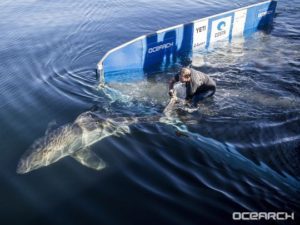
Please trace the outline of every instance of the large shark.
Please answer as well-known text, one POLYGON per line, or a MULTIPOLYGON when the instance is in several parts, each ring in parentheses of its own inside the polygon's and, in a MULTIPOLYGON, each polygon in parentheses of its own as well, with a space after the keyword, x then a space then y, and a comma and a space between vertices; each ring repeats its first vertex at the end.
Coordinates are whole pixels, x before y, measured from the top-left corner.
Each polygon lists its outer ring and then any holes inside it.
POLYGON ((112 119, 103 117, 95 112, 88 111, 79 115, 74 122, 75 123, 65 125, 53 131, 47 131, 44 137, 37 139, 21 158, 17 167, 17 173, 22 174, 27 173, 33 170, 50 165, 67 156, 70 156, 83 165, 96 170, 100 170, 106 167, 106 163, 92 151, 90 150, 90 146, 103 139, 110 136, 119 136, 130 132, 129 125, 139 122, 159 122, 171 124, 178 123, 172 120, 172 113, 178 98, 170 98, 170 101, 163 113, 164 116, 160 115, 156 116, 136 117, 120 117, 112 119))
POLYGON ((45 136, 35 141, 31 147, 24 154, 18 164, 17 169, 17 173, 22 174, 35 170, 41 167, 47 166, 69 155, 82 164, 96 170, 100 170, 106 167, 105 162, 90 150, 90 146, 99 141, 111 135, 119 136, 130 132, 129 125, 138 121, 136 118, 128 118, 122 117, 115 119, 102 118, 99 114, 88 111, 78 116, 73 124, 67 124, 51 132, 46 132, 45 136))

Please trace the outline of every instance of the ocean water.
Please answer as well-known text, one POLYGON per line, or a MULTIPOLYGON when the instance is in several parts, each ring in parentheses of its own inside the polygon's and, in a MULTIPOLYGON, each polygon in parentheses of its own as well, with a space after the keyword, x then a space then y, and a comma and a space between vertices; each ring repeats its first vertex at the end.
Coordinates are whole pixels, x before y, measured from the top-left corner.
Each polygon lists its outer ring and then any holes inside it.
MULTIPOLYGON (((295 212, 295 221, 278 221, 277 224, 296 224, 300 217, 300 24, 299 16, 300 2, 295 0, 278 2, 276 17, 270 30, 256 33, 249 37, 236 39, 231 43, 215 49, 203 57, 205 64, 201 69, 216 80, 218 87, 214 97, 202 102, 198 111, 193 112, 177 111, 183 123, 178 127, 186 132, 181 136, 174 126, 164 123, 148 122, 132 125, 130 134, 118 137, 109 137, 95 144, 91 149, 109 165, 103 171, 95 171, 82 166, 69 157, 51 165, 24 175, 16 174, 17 164, 22 155, 36 139, 45 135, 46 129, 54 129, 74 121, 79 114, 93 109, 103 116, 109 118, 159 115, 168 102, 167 81, 176 71, 170 71, 155 82, 144 81, 133 84, 112 84, 113 92, 105 93, 97 88, 96 64, 108 50, 136 37, 159 29, 248 5, 258 1, 208 1, 198 0, 168 1, 122 0, 110 1, 82 0, 49 1, 41 0, 1 0, 0 5, 0 110, 0 224, 60 224, 67 225, 84 224, 127 225, 144 224, 237 224, 231 219, 234 211, 295 212)), ((268 224, 268 221, 257 221, 252 224, 268 224)))

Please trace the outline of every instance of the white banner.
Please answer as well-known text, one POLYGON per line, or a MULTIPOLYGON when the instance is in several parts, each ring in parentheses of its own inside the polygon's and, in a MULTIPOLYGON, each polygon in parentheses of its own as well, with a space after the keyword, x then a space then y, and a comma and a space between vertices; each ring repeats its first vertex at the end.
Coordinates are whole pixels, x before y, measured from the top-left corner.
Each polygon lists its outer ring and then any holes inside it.
POLYGON ((245 10, 241 10, 234 13, 234 20, 232 32, 232 36, 236 36, 243 35, 245 24, 247 13, 247 9, 243 9, 245 10))
POLYGON ((193 50, 195 50, 204 49, 206 46, 207 36, 208 24, 208 20, 206 19, 207 20, 203 20, 195 22, 194 23, 193 40, 193 50))
POLYGON ((230 30, 231 28, 232 16, 227 16, 229 17, 223 17, 225 18, 218 19, 212 22, 211 35, 210 39, 210 43, 213 43, 219 40, 221 40, 225 39, 229 37, 230 30))

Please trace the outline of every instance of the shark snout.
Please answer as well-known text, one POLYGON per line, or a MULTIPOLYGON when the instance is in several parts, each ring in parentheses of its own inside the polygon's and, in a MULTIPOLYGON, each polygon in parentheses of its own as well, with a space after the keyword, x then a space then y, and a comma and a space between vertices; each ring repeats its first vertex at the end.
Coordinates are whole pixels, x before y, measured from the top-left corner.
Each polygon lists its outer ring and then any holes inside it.
POLYGON ((27 169, 26 161, 22 159, 21 159, 18 164, 17 167, 16 173, 17 172, 19 174, 23 174, 29 172, 28 167, 27 169))

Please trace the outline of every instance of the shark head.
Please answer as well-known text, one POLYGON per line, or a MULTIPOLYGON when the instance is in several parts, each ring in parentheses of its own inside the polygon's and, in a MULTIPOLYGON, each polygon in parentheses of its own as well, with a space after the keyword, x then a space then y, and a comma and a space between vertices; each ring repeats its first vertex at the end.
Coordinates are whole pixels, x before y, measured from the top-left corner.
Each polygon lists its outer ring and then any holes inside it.
POLYGON ((45 149, 35 149, 35 151, 29 152, 29 151, 24 154, 20 160, 17 166, 17 170, 15 171, 19 174, 22 174, 27 173, 33 170, 35 170, 41 167, 49 165, 49 161, 47 159, 48 157, 46 156, 47 152, 47 150, 45 149))
POLYGON ((136 121, 124 119, 114 120, 101 117, 101 115, 89 111, 78 116, 73 124, 68 124, 57 129, 51 132, 46 132, 45 136, 35 141, 33 145, 28 149, 19 161, 16 172, 20 174, 23 174, 51 164, 66 156, 71 156, 82 164, 91 168, 98 170, 105 167, 105 163, 88 149, 89 147, 96 142, 113 135, 118 136, 123 135, 130 132, 128 125, 136 121))
POLYGON ((42 167, 47 166, 55 162, 64 157, 74 150, 80 145, 81 141, 80 137, 82 132, 78 126, 68 124, 66 125, 46 134, 44 137, 37 139, 23 155, 18 163, 16 172, 20 174, 24 174, 42 167))
POLYGON ((16 173, 17 172, 19 174, 23 174, 31 171, 30 170, 30 169, 27 165, 27 161, 23 159, 21 159, 18 164, 17 167, 16 173))

